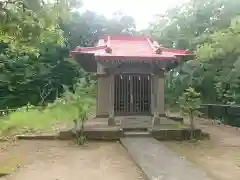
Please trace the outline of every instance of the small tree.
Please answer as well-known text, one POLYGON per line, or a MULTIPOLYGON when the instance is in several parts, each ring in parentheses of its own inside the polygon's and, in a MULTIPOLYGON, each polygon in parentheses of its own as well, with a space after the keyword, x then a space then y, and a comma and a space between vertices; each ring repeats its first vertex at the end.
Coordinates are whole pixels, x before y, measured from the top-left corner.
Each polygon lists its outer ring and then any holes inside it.
POLYGON ((84 78, 82 79, 80 79, 78 83, 77 82, 74 88, 74 93, 70 92, 65 86, 65 97, 64 95, 65 104, 69 106, 70 105, 75 106, 73 107, 77 110, 76 119, 73 120, 76 128, 76 132, 77 142, 79 145, 83 145, 84 144, 86 139, 84 135, 84 125, 91 111, 91 107, 93 106, 95 101, 93 100, 94 94, 94 82, 87 83, 84 78))
POLYGON ((184 92, 179 98, 179 102, 182 113, 187 114, 189 117, 191 128, 191 137, 193 140, 194 134, 195 125, 194 120, 194 116, 199 114, 200 113, 199 110, 201 102, 200 95, 200 93, 197 93, 193 88, 189 87, 184 92))

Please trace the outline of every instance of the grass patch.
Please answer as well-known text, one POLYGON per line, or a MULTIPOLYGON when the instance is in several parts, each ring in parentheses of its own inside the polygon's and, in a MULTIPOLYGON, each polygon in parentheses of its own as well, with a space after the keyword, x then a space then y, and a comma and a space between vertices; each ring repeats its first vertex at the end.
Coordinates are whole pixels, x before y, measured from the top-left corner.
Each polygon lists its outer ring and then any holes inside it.
POLYGON ((21 163, 23 162, 19 159, 11 159, 6 165, 2 166, 0 166, 0 174, 4 174, 2 175, 7 174, 5 175, 10 174, 13 172, 18 168, 20 167, 20 163, 21 163))
POLYGON ((74 118, 76 118, 77 110, 74 106, 64 106, 64 108, 59 105, 56 107, 52 108, 48 108, 44 110, 32 109, 28 111, 20 109, 20 111, 14 112, 12 113, 8 116, 1 119, 0 120, 0 136, 4 136, 15 135, 19 133, 23 133, 40 132, 47 130, 53 130, 57 124, 71 123, 74 118))

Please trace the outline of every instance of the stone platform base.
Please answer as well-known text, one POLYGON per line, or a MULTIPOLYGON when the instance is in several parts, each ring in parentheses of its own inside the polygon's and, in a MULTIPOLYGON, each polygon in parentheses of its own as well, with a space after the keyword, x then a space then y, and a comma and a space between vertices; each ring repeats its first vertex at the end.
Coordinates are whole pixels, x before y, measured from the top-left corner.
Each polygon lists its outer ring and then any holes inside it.
MULTIPOLYGON (((123 137, 133 136, 136 137, 148 137, 150 136, 158 140, 165 141, 170 141, 179 140, 177 141, 190 140, 191 138, 191 133, 190 129, 170 129, 172 128, 166 129, 168 128, 160 129, 149 129, 146 131, 140 131, 139 129, 133 130, 135 129, 131 129, 131 131, 124 131, 124 129, 119 129, 115 128, 117 129, 97 129, 85 130, 84 134, 88 140, 109 140, 116 141, 123 137)), ((77 136, 74 135, 76 134, 71 131, 63 131, 59 133, 59 138, 57 139, 64 140, 68 140, 72 139, 77 136)), ((209 139, 209 135, 205 133, 203 133, 200 129, 196 129, 194 132, 194 138, 199 140, 208 139, 209 139)))
MULTIPOLYGON (((176 129, 166 128, 166 127, 162 129, 149 129, 145 130, 137 128, 135 129, 133 128, 124 130, 124 129, 117 128, 113 127, 114 128, 98 129, 89 129, 84 132, 84 137, 85 135, 88 140, 97 140, 112 141, 116 141, 120 140, 120 138, 124 137, 128 137, 132 136, 137 137, 152 137, 158 140, 163 141, 172 141, 176 140, 181 141, 186 140, 190 140, 191 134, 191 133, 190 129, 176 129)), ((65 131, 61 131, 59 134, 55 135, 20 135, 16 136, 17 139, 22 140, 71 140, 75 138, 76 138, 76 133, 71 130, 67 130, 65 131)), ((194 132, 194 138, 199 140, 208 139, 210 138, 208 133, 203 133, 200 129, 196 129, 194 132)))
MULTIPOLYGON (((89 140, 109 140, 118 141, 122 137, 134 136, 135 137, 153 137, 159 140, 189 140, 191 135, 190 130, 188 126, 178 122, 172 120, 165 117, 160 118, 160 124, 152 126, 151 123, 151 117, 146 117, 140 116, 142 117, 119 117, 115 119, 118 125, 112 126, 108 126, 108 118, 99 118, 91 119, 86 122, 85 127, 84 136, 89 140)), ((64 140, 71 140, 76 138, 76 130, 73 130, 70 126, 66 130, 62 130, 57 134, 53 134, 33 135, 29 135, 17 136, 17 139, 34 140, 57 140, 55 139, 64 140)), ((203 133, 200 129, 196 129, 193 136, 197 139, 209 139, 209 134, 203 133)))

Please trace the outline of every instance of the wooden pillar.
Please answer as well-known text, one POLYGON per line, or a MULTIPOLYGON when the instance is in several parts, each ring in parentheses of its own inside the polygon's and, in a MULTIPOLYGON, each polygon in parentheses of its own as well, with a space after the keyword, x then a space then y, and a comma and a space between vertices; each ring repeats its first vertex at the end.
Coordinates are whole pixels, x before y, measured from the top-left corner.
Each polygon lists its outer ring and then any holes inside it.
POLYGON ((109 101, 107 101, 105 100, 109 98, 109 89, 108 87, 110 83, 110 78, 108 74, 104 71, 104 67, 101 63, 97 62, 97 94, 96 111, 96 117, 99 118, 108 118, 109 116, 109 101))
POLYGON ((165 116, 165 91, 164 93, 165 87, 165 79, 164 74, 161 76, 159 76, 158 84, 159 88, 159 92, 158 95, 159 93, 158 102, 158 113, 160 114, 157 114, 161 117, 165 116))
POLYGON ((160 123, 160 117, 166 116, 165 115, 164 98, 165 98, 164 91, 165 80, 164 79, 164 72, 160 72, 160 73, 153 76, 152 87, 154 88, 153 90, 153 94, 152 94, 154 102, 153 107, 153 125, 159 125, 160 123))
POLYGON ((110 104, 109 101, 105 101, 108 99, 109 99, 109 91, 110 77, 107 75, 98 75, 97 78, 97 92, 96 113, 96 117, 99 118, 108 118, 109 116, 109 108, 110 104))
POLYGON ((112 73, 109 78, 110 78, 109 83, 109 112, 108 110, 109 115, 108 120, 108 124, 109 126, 113 126, 117 124, 115 123, 114 110, 114 76, 112 73))
POLYGON ((156 89, 155 82, 155 75, 152 75, 151 78, 151 113, 154 118, 155 110, 156 103, 155 90, 156 89))

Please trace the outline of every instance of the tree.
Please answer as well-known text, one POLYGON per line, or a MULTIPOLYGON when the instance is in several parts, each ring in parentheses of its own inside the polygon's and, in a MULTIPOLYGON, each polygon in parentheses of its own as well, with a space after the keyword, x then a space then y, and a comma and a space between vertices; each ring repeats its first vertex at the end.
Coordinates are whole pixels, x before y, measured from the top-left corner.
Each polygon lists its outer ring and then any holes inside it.
POLYGON ((171 106, 173 106, 178 98, 184 91, 189 86, 193 87, 197 92, 201 93, 201 99, 203 103, 211 103, 236 104, 240 103, 239 84, 239 76, 237 72, 239 72, 238 60, 239 56, 239 12, 237 8, 240 6, 240 1, 236 0, 190 0, 190 1, 178 7, 169 10, 158 18, 145 32, 151 35, 166 47, 181 49, 187 49, 196 54, 196 58, 182 64, 178 67, 170 71, 166 76, 166 102, 171 106))
POLYGON ((93 109, 91 109, 95 102, 93 99, 95 96, 95 82, 87 83, 85 78, 82 78, 76 83, 74 88, 74 92, 69 91, 66 86, 65 88, 64 101, 64 105, 67 106, 74 106, 76 109, 76 119, 74 119, 74 122, 76 129, 77 144, 82 145, 86 142, 86 138, 84 135, 84 125, 88 117, 90 112, 93 109))
POLYGON ((86 11, 80 15, 78 12, 74 12, 70 21, 66 23, 61 25, 62 29, 64 30, 64 34, 68 41, 68 42, 70 49, 74 49, 78 46, 93 46, 97 42, 99 38, 101 38, 106 35, 129 34, 133 34, 136 32, 136 28, 135 23, 132 17, 130 17, 121 13, 116 14, 113 19, 107 19, 106 17, 102 16, 90 11, 86 11))
POLYGON ((183 113, 187 114, 189 116, 191 131, 191 139, 193 139, 194 135, 195 125, 194 120, 194 116, 198 114, 199 114, 199 110, 201 102, 200 97, 200 93, 198 93, 192 88, 190 87, 186 89, 182 95, 182 96, 179 97, 179 101, 180 107, 183 113))
POLYGON ((0 109, 21 107, 29 103, 35 105, 43 105, 49 102, 52 102, 64 92, 62 85, 63 84, 67 86, 71 89, 74 83, 74 79, 83 76, 83 73, 79 71, 80 67, 67 60, 69 56, 69 50, 65 41, 63 31, 60 27, 60 23, 66 23, 70 18, 72 5, 78 5, 78 0, 56 0, 50 2, 38 0, 4 0, 0 2, 0 77, 0 92, 1 96, 0 101, 0 109))
POLYGON ((69 8, 67 1, 52 1, 51 3, 47 3, 44 1, 35 0, 34 2, 27 0, 24 1, 20 0, 3 0, 0 4, 0 43, 6 44, 8 51, 12 53, 25 54, 32 54, 38 56, 41 47, 45 44, 54 43, 62 45, 64 41, 62 34, 62 30, 58 26, 60 19, 59 13, 61 16, 61 20, 68 16, 69 8))
POLYGON ((214 73, 212 73, 216 90, 217 98, 225 104, 240 103, 239 79, 239 67, 240 47, 239 49, 240 41, 239 35, 240 31, 240 18, 236 17, 231 21, 231 25, 227 28, 222 30, 217 31, 211 35, 211 42, 207 42, 197 48, 197 57, 199 60, 204 62, 207 58, 209 65, 209 69, 214 73))

